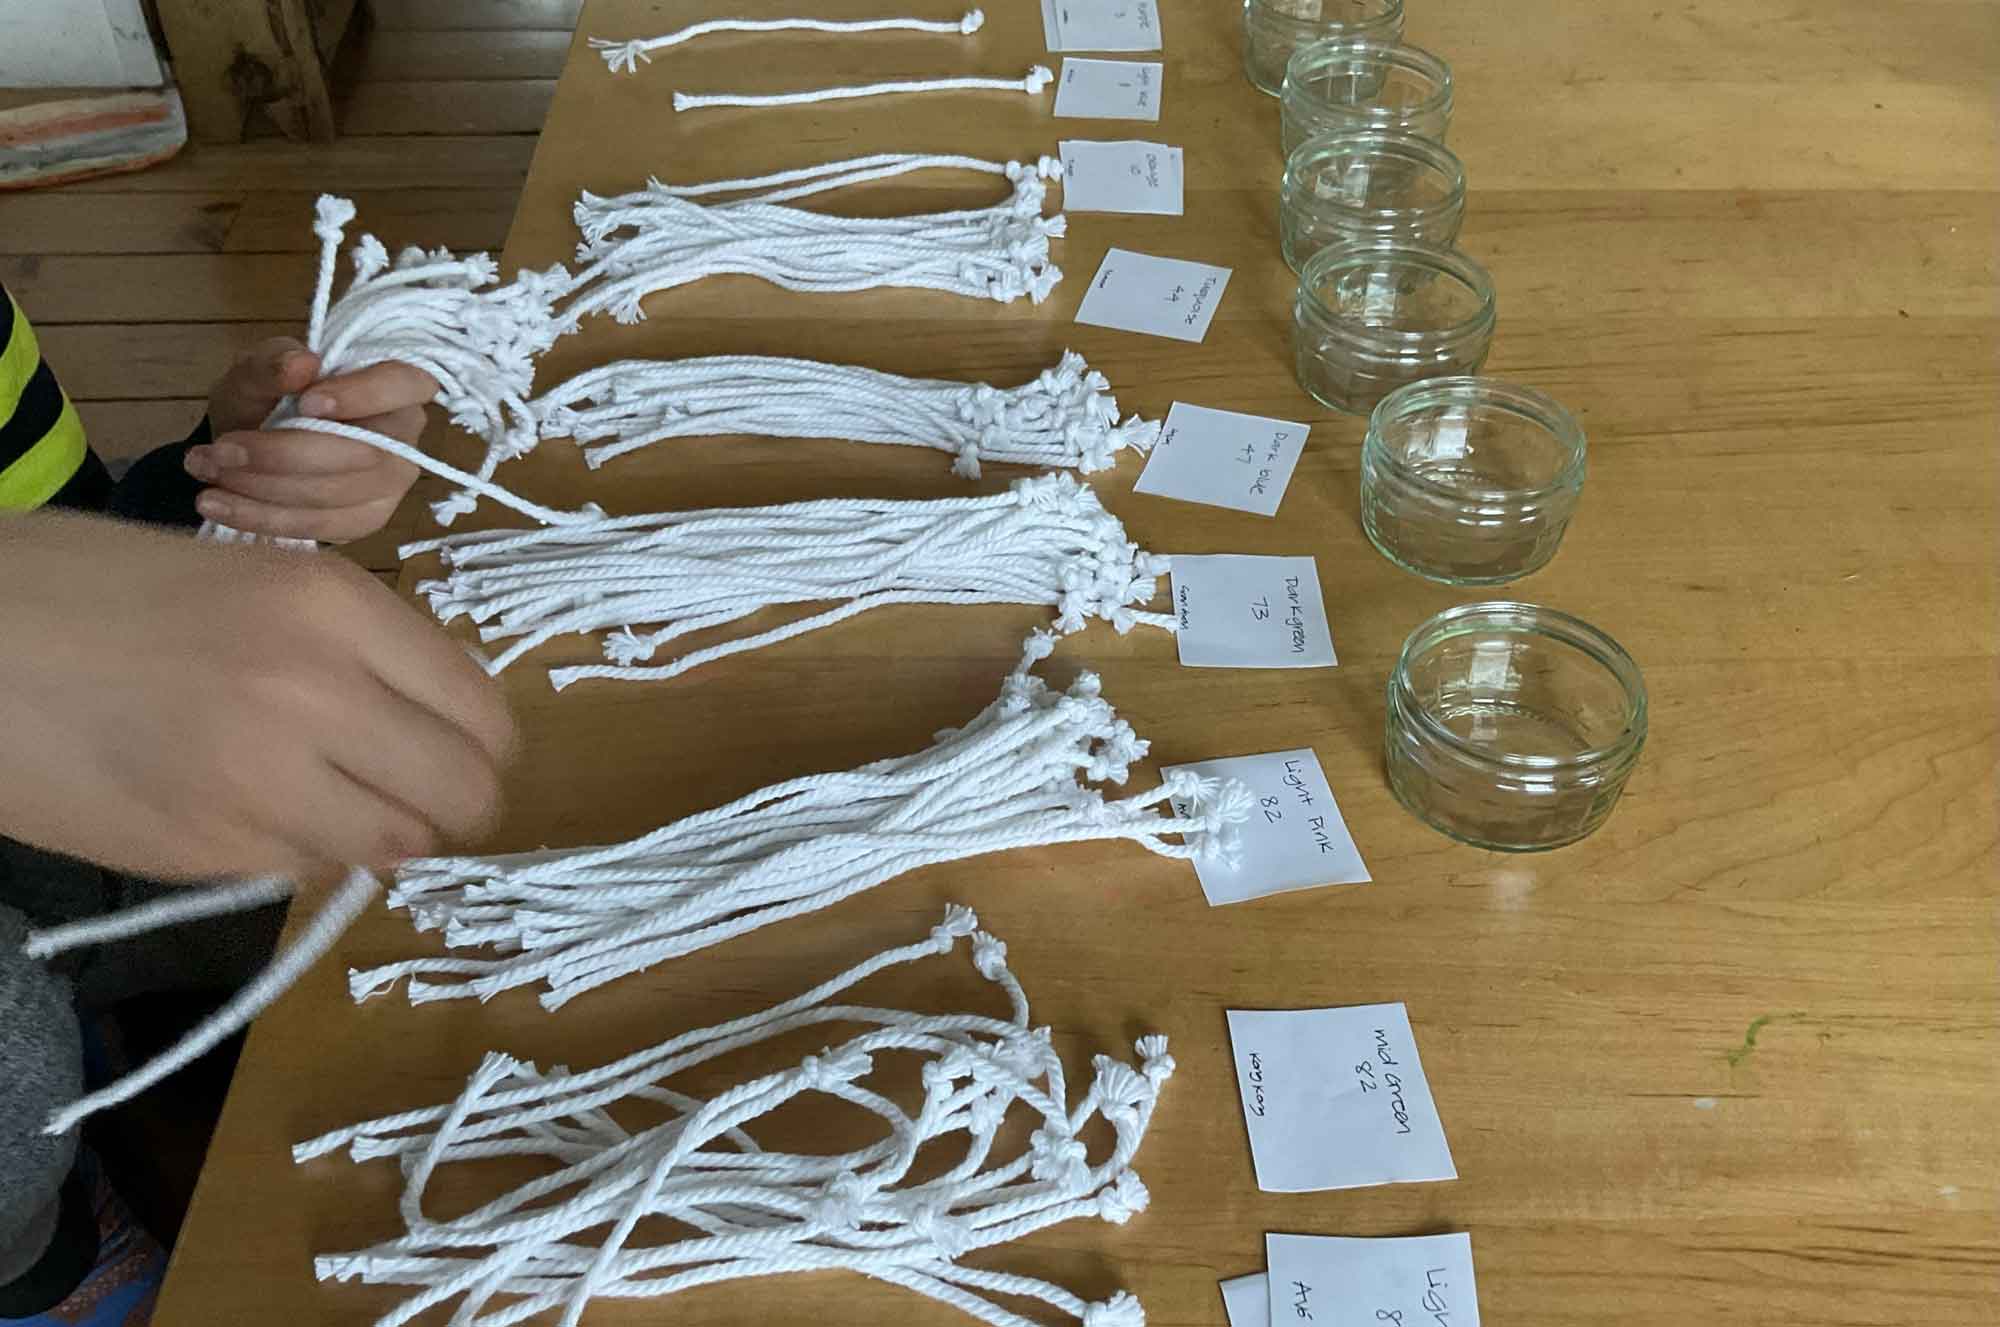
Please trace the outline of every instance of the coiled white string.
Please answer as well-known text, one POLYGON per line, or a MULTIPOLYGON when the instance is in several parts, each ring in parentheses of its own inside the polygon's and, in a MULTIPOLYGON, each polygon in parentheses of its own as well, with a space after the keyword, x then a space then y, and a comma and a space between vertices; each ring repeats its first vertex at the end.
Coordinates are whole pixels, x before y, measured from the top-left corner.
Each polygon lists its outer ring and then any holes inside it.
POLYGON ((623 976, 779 921, 812 913, 921 866, 1020 847, 1126 838, 1164 857, 1233 856, 1253 799, 1241 784, 1203 780, 1182 770, 1149 792, 1110 801, 1095 784, 1122 784, 1148 747, 1100 696, 1097 676, 1083 673, 1064 695, 1027 671, 1054 648, 1051 636, 1036 632, 997 699, 963 728, 942 732, 934 745, 913 755, 780 783, 621 844, 579 850, 413 860, 400 870, 388 900, 422 931, 440 931, 451 949, 488 949, 492 957, 427 957, 351 973, 350 988, 357 1001, 381 993, 406 977, 411 1002, 490 996, 539 982, 548 1009, 623 976))
POLYGON ((764 108, 812 104, 899 94, 968 91, 1011 91, 1033 96, 1040 94, 1054 79, 1051 69, 1035 65, 1020 79, 989 77, 947 77, 932 79, 888 81, 863 85, 836 86, 778 94, 692 94, 675 91, 672 104, 677 112, 719 107, 764 108))
POLYGON ((928 501, 838 500, 645 516, 522 532, 480 532, 404 545, 401 556, 440 552, 447 575, 417 585, 442 623, 469 616, 484 642, 512 642, 485 662, 495 674, 556 635, 620 628, 604 644, 609 666, 555 668, 549 675, 557 690, 584 678, 665 680, 717 659, 770 645, 888 604, 1042 604, 1058 608, 1057 630, 1074 633, 1094 617, 1110 621, 1121 634, 1140 624, 1175 630, 1175 616, 1133 609, 1153 598, 1167 560, 1138 550, 1093 492, 1064 474, 1020 480, 1002 495, 928 501), (829 601, 836 606, 782 626, 692 651, 658 667, 638 667, 661 646, 696 632, 734 624, 774 606, 829 601))
POLYGON ((830 21, 805 18, 766 20, 717 19, 697 23, 661 37, 620 41, 592 37, 588 42, 592 49, 598 50, 613 73, 636 73, 639 62, 651 63, 651 53, 716 33, 764 33, 788 31, 808 31, 825 34, 846 35, 899 31, 953 35, 971 35, 984 27, 984 12, 974 8, 957 21, 934 21, 906 18, 849 21, 830 21))
POLYGON ((1006 964, 1006 945, 979 930, 972 911, 954 905, 925 941, 883 953, 791 1000, 580 1073, 489 1054, 454 1101, 334 1131, 293 1149, 300 1163, 346 1147, 355 1161, 394 1156, 404 1167, 403 1235, 365 1250, 316 1258, 319 1279, 410 1286, 415 1292, 375 1324, 396 1327, 456 1298, 452 1321, 465 1327, 506 1327, 554 1309, 572 1327, 595 1298, 661 1299, 693 1286, 792 1272, 843 1269, 906 1287, 999 1327, 1039 1327, 1001 1299, 1039 1301, 1087 1327, 1144 1327, 1141 1305, 1123 1290, 1096 1304, 1036 1278, 963 1266, 963 1258, 1070 1219, 1094 1217, 1120 1225, 1147 1207, 1150 1198, 1132 1167, 1174 1062, 1161 1035, 1138 1040, 1136 1065, 1097 1055, 1090 1085, 1074 1103, 1048 1027, 1033 1028, 1027 995, 1006 964), (1006 995, 1011 1015, 922 1014, 839 1001, 851 988, 881 971, 949 953, 969 935, 974 969, 1006 995), (758 1119, 794 1100, 819 1097, 879 1116, 882 1136, 848 1152, 796 1153, 761 1148, 748 1131, 758 1119), (720 1057, 796 1031, 837 1026, 861 1029, 791 1068, 751 1078, 703 1101, 669 1086, 677 1076, 720 1057), (427 1190, 438 1171, 496 1157, 542 1158, 546 1172, 468 1213, 444 1218, 426 1211, 427 1190), (913 1113, 891 1098, 890 1069, 915 1061, 924 1095, 913 1113), (1002 1140, 1008 1121, 1034 1122, 1025 1147, 1002 1140), (1095 1158, 1085 1139, 1103 1120, 1112 1140, 1095 1158), (963 1159, 923 1180, 948 1146, 963 1159))

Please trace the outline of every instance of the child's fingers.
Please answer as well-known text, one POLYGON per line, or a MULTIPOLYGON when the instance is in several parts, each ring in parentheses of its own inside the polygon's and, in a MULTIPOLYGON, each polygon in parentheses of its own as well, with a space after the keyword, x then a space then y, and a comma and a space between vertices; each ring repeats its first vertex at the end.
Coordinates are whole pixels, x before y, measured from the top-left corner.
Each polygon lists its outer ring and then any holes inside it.
POLYGON ((357 421, 429 402, 439 392, 438 384, 427 372, 406 364, 390 361, 314 383, 298 397, 299 413, 311 417, 348 421, 357 421))
MULTIPOLYGON (((374 446, 349 438, 303 430, 274 429, 226 434, 205 446, 190 449, 184 462, 190 475, 213 483, 232 471, 247 470, 268 474, 303 475, 331 475, 371 469, 393 459, 374 446)), ((415 408, 359 422, 362 426, 406 441, 420 434, 424 419, 421 408, 415 408)))
POLYGON ((371 468, 331 474, 275 474, 246 469, 225 470, 215 481, 215 491, 282 507, 333 511, 383 501, 398 502, 413 481, 414 471, 390 469, 386 464, 371 468))
POLYGON ((198 495, 196 505, 202 517, 243 531, 279 537, 306 538, 338 543, 361 538, 383 528, 398 505, 399 498, 385 498, 357 506, 334 509, 295 507, 262 501, 216 488, 207 488, 198 495))

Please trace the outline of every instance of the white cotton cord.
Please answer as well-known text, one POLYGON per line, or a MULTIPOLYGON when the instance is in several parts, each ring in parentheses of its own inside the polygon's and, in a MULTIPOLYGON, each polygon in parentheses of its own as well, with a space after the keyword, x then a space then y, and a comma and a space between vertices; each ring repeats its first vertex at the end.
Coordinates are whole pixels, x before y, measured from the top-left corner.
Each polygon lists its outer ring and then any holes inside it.
POLYGON ((1018 387, 911 378, 854 366, 763 356, 730 356, 667 361, 625 360, 594 368, 552 387, 529 403, 542 440, 569 439, 580 444, 585 462, 594 469, 616 457, 673 439, 722 436, 818 438, 930 448, 954 455, 954 472, 975 480, 989 461, 1093 473, 1114 466, 1121 451, 1148 452, 1158 439, 1160 424, 1135 416, 1122 420, 1108 381, 1075 353, 1065 351, 1058 364, 1018 387))
POLYGON ((658 1299, 698 1286, 794 1272, 844 1270, 903 1287, 998 1327, 1044 1327, 1013 1306, 1037 1302, 1083 1327, 1144 1327, 1144 1310, 1127 1291, 1092 1304, 1055 1283, 960 1261, 1071 1219, 1127 1223, 1151 1201, 1133 1165, 1174 1064, 1163 1036, 1140 1038, 1134 1063, 1099 1054, 1085 1090, 1073 1095, 1049 1028, 1032 1026, 1027 997, 1005 963, 1006 945, 979 930, 972 911, 954 905, 924 941, 882 953, 790 1001, 578 1073, 489 1054, 455 1100, 334 1131, 293 1148, 299 1164, 345 1148, 356 1162, 392 1157, 403 1165, 402 1235, 366 1249, 316 1258, 318 1279, 404 1286, 413 1292, 375 1325, 397 1327, 456 1300, 450 1321, 463 1327, 508 1327, 546 1313, 573 1327, 596 1299, 658 1299), (950 953, 969 936, 974 970, 1006 994, 1011 1015, 923 1014, 840 1001, 852 987, 884 971, 950 953), (770 1112, 819 1098, 878 1118, 875 1140, 841 1152, 783 1152, 758 1146, 751 1129, 770 1112), (671 1087, 675 1077, 775 1039, 818 1032, 847 1038, 786 1068, 749 1078, 704 1100, 671 1087), (427 1210, 431 1180, 497 1157, 542 1161, 542 1172, 474 1209, 443 1218, 427 1210), (653 1125, 633 1131, 612 1118, 632 1103, 653 1125), (908 1102, 911 1070, 923 1094, 913 1110, 908 1102))
POLYGON ((191 921, 246 911, 290 898, 294 887, 287 878, 266 875, 231 885, 184 889, 128 909, 59 926, 30 932, 22 949, 29 958, 42 960, 73 949, 100 945, 191 921))
POLYGON ((672 104, 677 112, 722 107, 763 108, 802 105, 900 94, 972 91, 1007 91, 1038 95, 1054 80, 1052 70, 1037 65, 1019 80, 993 77, 950 77, 920 80, 901 80, 862 85, 837 86, 780 94, 692 94, 675 91, 672 104))
POLYGON ((591 37, 589 46, 600 53, 613 73, 635 73, 640 62, 651 63, 651 53, 716 33, 765 33, 791 31, 807 31, 825 34, 852 35, 886 32, 911 32, 948 35, 970 35, 979 31, 986 21, 983 12, 974 8, 957 20, 945 21, 899 18, 852 21, 832 21, 803 18, 767 20, 720 19, 701 22, 663 36, 622 41, 591 37))
POLYGON ((1030 604, 1057 609, 1056 630, 1068 635, 1094 618, 1108 621, 1122 634, 1140 624, 1175 631, 1175 616, 1136 608, 1154 598, 1169 562, 1137 548, 1091 490, 1066 474, 1018 480, 1006 492, 986 497, 917 501, 838 499, 759 508, 731 508, 599 521, 580 527, 474 533, 404 545, 400 557, 440 552, 446 574, 416 586, 442 623, 469 616, 485 643, 507 642, 485 665, 494 675, 556 636, 608 630, 607 665, 555 669, 549 677, 558 691, 582 679, 663 680, 725 656, 757 649, 889 604, 1030 604), (741 622, 772 608, 810 603, 833 605, 819 613, 681 655, 659 666, 639 667, 662 646, 695 632, 741 622))
MULTIPOLYGON (((43 1131, 52 1136, 67 1134, 86 1118, 126 1102, 201 1057, 225 1039, 245 1027, 287 991, 330 950, 380 891, 380 883, 370 872, 356 868, 330 896, 322 910, 261 974, 243 987, 231 1000, 162 1054, 104 1088, 53 1112, 43 1131)), ((241 902, 246 893, 234 892, 231 902, 241 902)))
POLYGON ((452 950, 485 950, 484 957, 422 957, 350 973, 350 991, 361 1001, 408 977, 411 1002, 490 996, 537 983, 550 1010, 615 979, 779 921, 810 914, 919 867, 1015 848, 1125 838, 1163 857, 1233 859, 1253 800, 1240 782, 1219 783, 1179 771, 1148 792, 1110 800, 1100 785, 1122 785, 1149 747, 1100 695, 1097 677, 1085 672, 1065 693, 1054 691, 1028 671, 1053 648, 1053 637, 1037 632, 995 703, 921 752, 846 771, 792 779, 614 846, 496 856, 419 859, 405 863, 388 898, 421 931, 439 931, 452 950))
POLYGON ((1039 304, 1062 278, 1050 257, 1050 242, 1066 232, 1063 215, 1042 215, 1048 180, 1060 174, 1056 163, 987 163, 961 157, 886 154, 754 179, 715 182, 713 192, 751 194, 735 201, 702 204, 694 191, 711 186, 672 186, 653 181, 644 189, 613 198, 583 193, 573 212, 583 239, 577 253, 584 270, 563 313, 571 321, 603 311, 628 324, 643 319, 642 298, 714 275, 750 275, 792 291, 840 294, 884 287, 927 289, 1005 303, 1026 296, 1039 304), (839 216, 782 205, 789 201, 916 170, 941 167, 998 173, 1012 183, 1009 199, 988 207, 931 214, 880 218, 839 216))

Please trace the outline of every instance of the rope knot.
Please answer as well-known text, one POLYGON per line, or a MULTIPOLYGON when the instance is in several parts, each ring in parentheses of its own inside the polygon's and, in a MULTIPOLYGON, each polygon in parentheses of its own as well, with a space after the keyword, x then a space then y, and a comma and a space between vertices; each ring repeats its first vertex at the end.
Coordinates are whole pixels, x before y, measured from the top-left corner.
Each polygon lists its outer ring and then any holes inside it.
POLYGON ((1141 1058, 1141 1072, 1153 1085, 1156 1091, 1173 1075, 1177 1067, 1175 1060, 1168 1052, 1168 1039, 1163 1035, 1154 1034, 1140 1038, 1135 1044, 1135 1051, 1141 1058))
POLYGON ((1080 1327, 1146 1327, 1146 1315, 1140 1302, 1128 1292, 1119 1291, 1106 1301, 1086 1305, 1082 1314, 1080 1327))
POLYGON ((1119 1173, 1112 1185, 1100 1191, 1097 1196, 1097 1210, 1099 1218, 1113 1225, 1124 1225, 1133 1216, 1146 1210, 1150 1204, 1150 1194, 1135 1172, 1128 1169, 1119 1173))
POLYGON ((912 1233, 930 1243, 936 1256, 943 1261, 952 1262, 974 1247, 972 1231, 966 1223, 949 1215, 947 1205, 943 1202, 918 1207, 910 1217, 909 1225, 912 1233))
POLYGON ((1034 66, 1023 79, 1023 90, 1030 95, 1040 94, 1053 80, 1054 76, 1049 68, 1042 66, 1034 66))
POLYGON ((866 1206, 873 1193, 853 1171, 842 1171, 827 1181, 813 1207, 812 1218, 831 1230, 851 1231, 858 1229, 866 1217, 866 1206))
POLYGON ((940 953, 947 953, 954 947, 957 939, 974 933, 978 926, 978 918, 972 909, 955 903, 947 905, 943 921, 930 930, 930 940, 940 953))
POLYGON ((972 959, 976 970, 985 980, 997 982, 1007 973, 1006 959, 1008 950, 1004 942, 989 934, 980 931, 973 939, 972 959))
POLYGON ((970 35, 977 32, 984 26, 985 16, 982 10, 976 8, 967 12, 960 21, 959 28, 960 33, 964 35, 970 35))
POLYGON ((1037 1180, 1058 1182, 1066 1187, 1075 1187, 1088 1171, 1087 1152, 1083 1144, 1067 1134, 1054 1131, 1051 1127, 1045 1126, 1034 1131, 1030 1138, 1031 1176, 1037 1180))

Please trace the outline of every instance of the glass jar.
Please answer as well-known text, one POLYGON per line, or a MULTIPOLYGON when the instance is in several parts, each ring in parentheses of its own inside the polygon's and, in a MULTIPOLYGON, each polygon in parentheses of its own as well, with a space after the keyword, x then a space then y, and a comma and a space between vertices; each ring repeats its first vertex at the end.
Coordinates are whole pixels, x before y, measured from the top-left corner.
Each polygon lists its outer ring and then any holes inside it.
POLYGON ((1429 140, 1403 133, 1371 132, 1328 135, 1310 139, 1290 155, 1281 184, 1279 212, 1282 254, 1296 273, 1318 251, 1334 244, 1393 239, 1414 239, 1448 247, 1456 240, 1464 215, 1465 177, 1462 165, 1451 152, 1429 140))
POLYGON ((1514 602, 1483 602, 1446 610, 1419 626, 1406 643, 1387 684, 1386 769, 1393 792, 1406 808, 1436 829, 1471 845, 1505 851, 1544 850, 1579 840, 1599 828, 1617 801, 1647 737, 1647 698, 1639 668, 1614 639, 1577 618, 1542 607, 1514 602))
POLYGON ((1360 491, 1363 530, 1389 560, 1426 578, 1450 584, 1487 585, 1511 581, 1543 566, 1554 554, 1575 509, 1586 474, 1586 439, 1573 415, 1539 391, 1490 378, 1450 377, 1421 381, 1396 390, 1376 405, 1362 449, 1360 491))
POLYGON ((1246 77, 1261 91, 1274 97, 1279 94, 1291 55, 1301 45, 1334 36, 1369 37, 1392 43, 1400 40, 1404 26, 1403 0, 1243 0, 1243 61, 1246 77))
POLYGON ((1281 96, 1281 146, 1287 156, 1306 140, 1326 133, 1383 130, 1410 133, 1442 143, 1447 135, 1453 103, 1452 75, 1447 62, 1421 49, 1385 41, 1342 37, 1302 46, 1293 53, 1285 73, 1281 96))
POLYGON ((1417 241, 1389 240, 1324 248, 1303 266, 1294 307, 1294 348, 1298 381, 1315 399, 1337 410, 1364 415, 1395 388, 1426 378, 1474 374, 1487 355, 1496 320, 1493 281, 1484 269, 1458 250, 1417 241))

